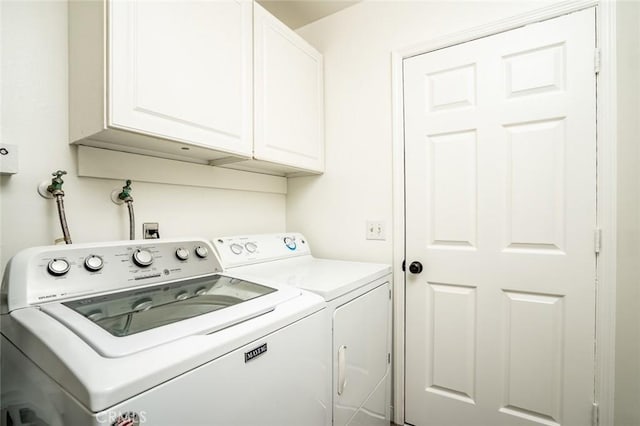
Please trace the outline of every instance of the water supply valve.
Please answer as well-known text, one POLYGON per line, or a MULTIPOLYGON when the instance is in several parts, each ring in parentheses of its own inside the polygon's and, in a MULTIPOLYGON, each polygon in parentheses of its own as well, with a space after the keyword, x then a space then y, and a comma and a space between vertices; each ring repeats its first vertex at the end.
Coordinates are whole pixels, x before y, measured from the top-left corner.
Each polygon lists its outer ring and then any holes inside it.
POLYGON ((133 203, 133 198, 131 195, 132 190, 131 185, 132 181, 129 179, 127 179, 125 185, 121 190, 115 188, 111 193, 111 199, 115 204, 120 205, 126 203, 129 214, 129 239, 134 240, 135 238, 135 221, 133 203))
POLYGON ((120 189, 114 189, 111 194, 111 200, 116 204, 120 205, 124 203, 129 201, 133 201, 131 194, 132 189, 131 186, 132 181, 129 179, 127 179, 125 185, 120 189))
POLYGON ((38 193, 44 198, 51 199, 58 195, 64 195, 64 190, 63 192, 62 186, 64 183, 62 177, 68 173, 63 170, 58 170, 52 173, 53 179, 52 177, 51 182, 47 181, 41 182, 38 187, 38 193))

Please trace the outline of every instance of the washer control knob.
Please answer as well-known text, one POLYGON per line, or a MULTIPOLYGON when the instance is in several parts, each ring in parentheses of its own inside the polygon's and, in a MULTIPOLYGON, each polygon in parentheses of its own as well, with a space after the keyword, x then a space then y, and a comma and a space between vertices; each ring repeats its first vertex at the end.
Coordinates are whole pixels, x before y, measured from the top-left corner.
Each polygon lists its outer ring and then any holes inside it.
POLYGON ((50 274, 56 276, 61 276, 67 273, 70 269, 70 265, 68 261, 64 259, 53 259, 47 264, 47 269, 50 274))
POLYGON ((249 242, 245 244, 245 248, 249 253, 253 253, 257 250, 257 246, 256 244, 252 242, 249 242))
POLYGON ((142 298, 133 303, 132 308, 133 311, 143 311, 147 310, 151 308, 153 303, 151 298, 142 298))
POLYGON ((147 250, 143 249, 136 249, 133 254, 132 259, 135 264, 141 267, 147 267, 153 263, 153 257, 151 253, 147 250))
POLYGON ((86 256, 84 263, 84 268, 91 272, 96 272, 102 269, 104 265, 104 261, 103 260, 100 256, 95 255, 91 255, 87 257, 86 256))
POLYGON ((175 299, 179 301, 189 298, 189 294, 188 292, 183 290, 176 294, 175 299))
POLYGON ((189 258, 189 251, 186 249, 182 247, 181 247, 177 249, 175 253, 176 257, 180 260, 185 261, 189 258))
POLYGON ((284 239, 284 243, 286 247, 293 251, 294 250, 296 250, 297 246, 296 242, 294 237, 285 237, 284 239))
POLYGON ((243 250, 243 246, 239 244, 235 243, 234 243, 230 245, 230 248, 233 253, 237 255, 241 254, 243 250))
POLYGON ((205 258, 207 257, 209 253, 208 249, 204 246, 198 246, 195 248, 195 252, 197 256, 201 258, 205 258))

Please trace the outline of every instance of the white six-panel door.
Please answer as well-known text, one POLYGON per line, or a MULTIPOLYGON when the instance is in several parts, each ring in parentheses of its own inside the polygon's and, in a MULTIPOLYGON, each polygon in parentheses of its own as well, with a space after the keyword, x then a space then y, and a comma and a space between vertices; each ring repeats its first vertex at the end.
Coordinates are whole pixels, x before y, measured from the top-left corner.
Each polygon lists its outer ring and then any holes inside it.
POLYGON ((596 118, 594 56, 595 46, 595 11, 591 9, 404 60, 406 207, 406 262, 420 261, 425 269, 419 274, 406 273, 406 423, 418 425, 586 425, 591 421, 594 381, 595 272, 594 232, 596 227, 596 118))

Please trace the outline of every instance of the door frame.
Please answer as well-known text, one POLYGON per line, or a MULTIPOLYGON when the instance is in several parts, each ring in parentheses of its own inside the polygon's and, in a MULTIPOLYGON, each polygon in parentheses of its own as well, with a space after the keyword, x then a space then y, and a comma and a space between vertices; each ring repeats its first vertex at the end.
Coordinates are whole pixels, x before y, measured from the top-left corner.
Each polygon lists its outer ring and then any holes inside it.
MULTIPOLYGON (((596 77, 597 133, 597 225, 601 232, 600 244, 601 248, 597 257, 596 298, 596 336, 594 413, 596 424, 613 426, 614 410, 616 281, 617 152, 616 37, 616 2, 608 0, 576 0, 564 2, 434 39, 392 51, 392 110, 393 186, 393 266, 399 272, 405 256, 405 169, 404 146, 403 79, 403 59, 514 29, 526 25, 550 19, 596 6, 596 43, 600 58, 599 71, 596 77)), ((393 296, 393 421, 398 424, 405 424, 405 276, 402 272, 394 274, 393 296)))

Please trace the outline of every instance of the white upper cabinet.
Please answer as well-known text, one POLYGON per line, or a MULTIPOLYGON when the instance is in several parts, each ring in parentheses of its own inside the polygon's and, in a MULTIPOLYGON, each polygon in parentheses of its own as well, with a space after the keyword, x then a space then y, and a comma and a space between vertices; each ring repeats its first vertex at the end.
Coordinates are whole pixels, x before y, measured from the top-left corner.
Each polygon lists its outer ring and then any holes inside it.
POLYGON ((287 165, 313 172, 321 173, 324 169, 324 114, 323 91, 323 64, 322 55, 294 32, 266 11, 259 4, 254 5, 254 91, 255 95, 254 154, 255 159, 287 165))
POLYGON ((233 0, 219 1, 113 1, 110 8, 111 60, 109 125, 144 132, 153 132, 162 137, 190 142, 241 154, 250 153, 251 129, 251 4, 233 0))
POLYGON ((70 134, 72 142, 176 158, 185 157, 205 163, 229 155, 247 158, 252 154, 253 109, 252 102, 252 2, 243 0, 190 1, 100 1, 72 0, 69 7, 70 55, 70 134))
POLYGON ((69 30, 70 142, 79 144, 279 175, 321 173, 324 169, 322 56, 293 31, 250 0, 71 0, 69 4, 69 30))

